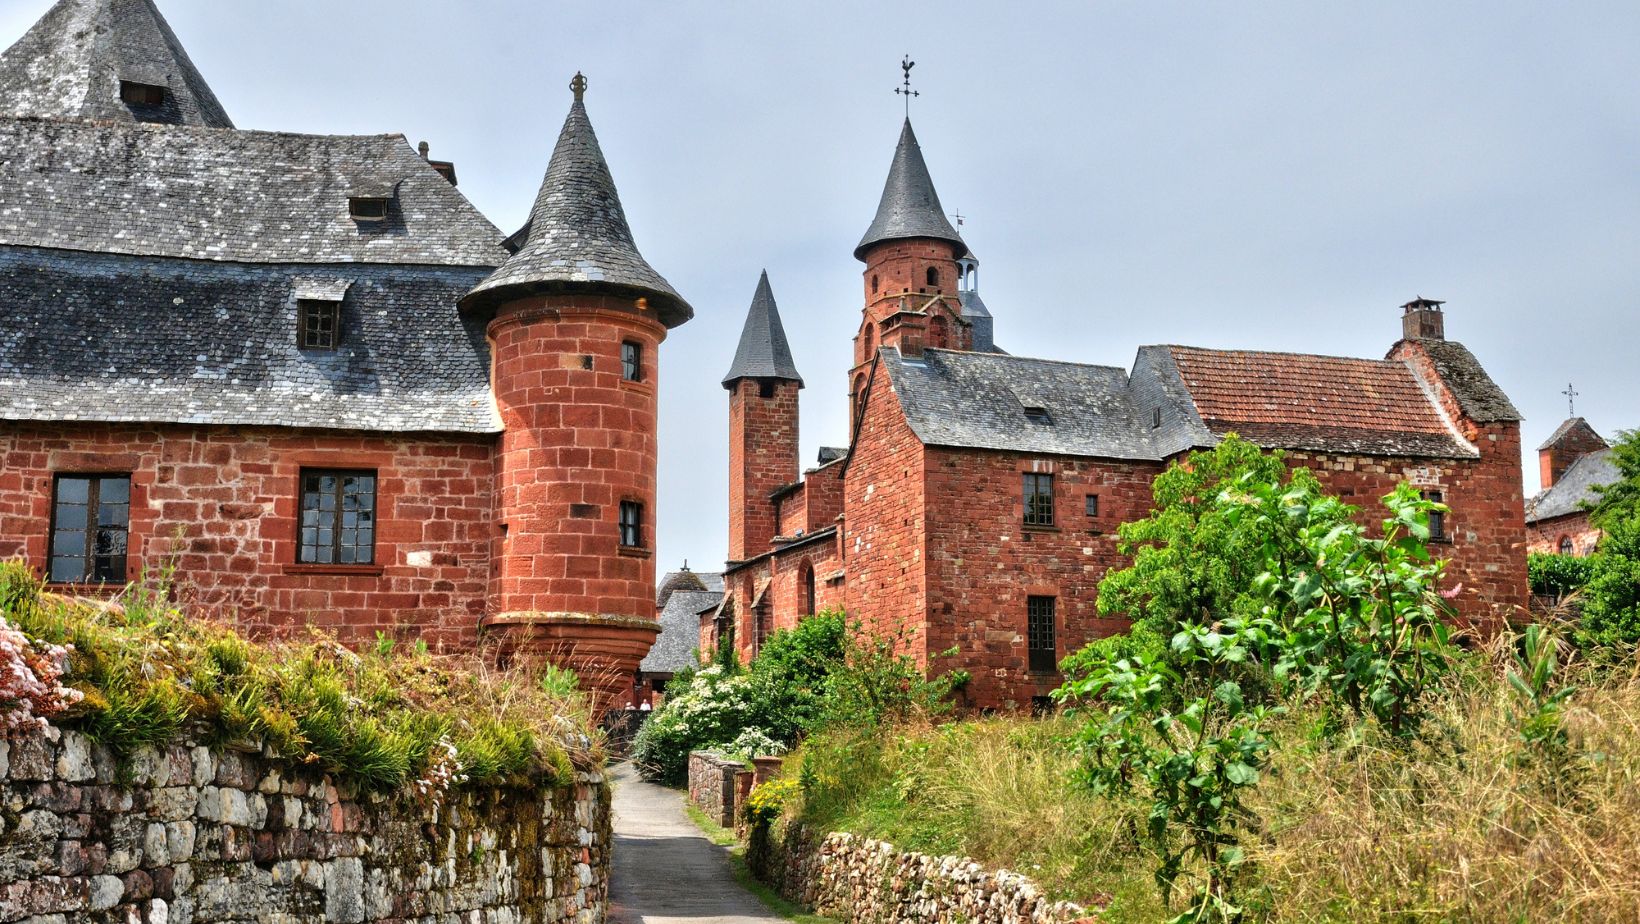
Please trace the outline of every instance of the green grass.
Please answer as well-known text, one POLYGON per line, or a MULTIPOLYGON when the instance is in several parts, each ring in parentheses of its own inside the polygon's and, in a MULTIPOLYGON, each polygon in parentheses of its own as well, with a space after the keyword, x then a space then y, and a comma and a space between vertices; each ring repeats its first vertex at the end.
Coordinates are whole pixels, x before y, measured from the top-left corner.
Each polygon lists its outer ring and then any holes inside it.
POLYGON ((144 578, 106 605, 50 595, 20 562, 0 562, 0 617, 36 641, 71 647, 63 684, 81 692, 81 700, 50 719, 60 727, 79 730, 123 760, 140 748, 188 739, 214 746, 265 747, 293 761, 312 764, 367 791, 391 791, 428 777, 470 785, 567 784, 576 766, 601 767, 603 756, 583 701, 569 685, 574 676, 560 671, 539 677, 523 669, 498 672, 478 656, 437 657, 420 645, 399 646, 387 636, 357 653, 319 635, 304 643, 258 644, 213 621, 214 613, 179 603, 167 573, 144 578))
POLYGON ((811 913, 791 902, 753 876, 744 859, 744 847, 739 844, 734 832, 715 823, 699 809, 686 801, 685 808, 688 817, 715 846, 728 848, 731 872, 736 882, 753 895, 770 911, 798 924, 840 924, 832 919, 811 913))

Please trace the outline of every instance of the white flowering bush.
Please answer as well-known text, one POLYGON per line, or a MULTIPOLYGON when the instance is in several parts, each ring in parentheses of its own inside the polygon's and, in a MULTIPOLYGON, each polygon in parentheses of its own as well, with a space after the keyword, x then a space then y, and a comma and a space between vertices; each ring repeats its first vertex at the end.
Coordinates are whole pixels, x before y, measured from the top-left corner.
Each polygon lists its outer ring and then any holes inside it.
POLYGON ((720 665, 712 665, 696 672, 683 688, 669 687, 663 707, 651 714, 634 739, 632 757, 647 778, 680 785, 687 773, 688 754, 692 750, 726 745, 741 735, 754 720, 756 710, 750 696, 751 676, 741 673, 730 673, 720 665))
POLYGON ((83 694, 60 683, 69 652, 69 647, 36 642, 14 627, 4 616, 0 614, 0 733, 10 736, 26 730, 44 727, 49 719, 79 701, 83 694))

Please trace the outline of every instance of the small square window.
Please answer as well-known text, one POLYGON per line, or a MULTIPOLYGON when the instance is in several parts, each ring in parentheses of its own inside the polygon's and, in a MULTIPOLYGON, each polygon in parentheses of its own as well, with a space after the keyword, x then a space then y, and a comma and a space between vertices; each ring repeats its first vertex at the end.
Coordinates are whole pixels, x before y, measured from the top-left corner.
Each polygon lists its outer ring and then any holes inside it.
POLYGON ((642 349, 641 344, 631 341, 623 341, 622 346, 622 358, 623 380, 635 382, 642 380, 642 349))
POLYGON ((1049 596, 1029 596, 1027 602, 1027 622, 1028 666, 1031 673, 1052 673, 1057 670, 1057 631, 1056 598, 1049 596))
POLYGON ((623 547, 641 548, 643 544, 642 526, 643 520, 643 504, 636 501, 621 501, 619 509, 619 523, 620 543, 623 547))
POLYGON ((1024 406, 1024 413, 1027 419, 1034 423, 1047 425, 1051 425, 1052 419, 1050 414, 1047 408, 1039 406, 1024 406))
POLYGON ((1085 496, 1085 515, 1089 518, 1097 518, 1099 515, 1099 496, 1091 494, 1085 496))
MULTIPOLYGON (((1450 541, 1446 526, 1446 511, 1430 511, 1428 515, 1428 521, 1430 540, 1437 542, 1445 542, 1450 541)), ((1423 495, 1424 499, 1437 504, 1444 504, 1444 496, 1442 491, 1424 491, 1423 495)))
POLYGON ((1023 477, 1024 505, 1024 524, 1030 526, 1054 526, 1053 476, 1049 474, 1025 473, 1023 477))
POLYGON ((164 105, 168 91, 166 87, 132 81, 120 81, 120 92, 121 100, 129 106, 144 107, 158 107, 164 105))
POLYGON ((59 475, 54 482, 49 571, 49 581, 65 583, 124 583, 126 579, 129 529, 130 475, 59 475))
POLYGON ((298 304, 299 325, 298 342, 301 349, 335 350, 339 345, 341 317, 341 301, 301 300, 298 304))
POLYGON ((351 197, 349 201, 350 215, 354 220, 364 222, 384 222, 389 216, 389 199, 380 197, 351 197))
POLYGON ((373 563, 377 500, 376 495, 377 477, 375 471, 323 470, 303 470, 301 474, 301 503, 299 527, 298 563, 360 565, 373 563))

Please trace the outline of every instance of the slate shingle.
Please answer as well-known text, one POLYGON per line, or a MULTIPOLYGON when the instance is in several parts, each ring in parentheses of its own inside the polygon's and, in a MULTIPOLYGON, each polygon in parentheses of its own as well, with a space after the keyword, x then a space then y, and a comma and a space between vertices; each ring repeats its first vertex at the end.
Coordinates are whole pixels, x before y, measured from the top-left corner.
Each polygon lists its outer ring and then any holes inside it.
POLYGON ((721 383, 727 387, 742 378, 790 380, 802 385, 803 381, 796 368, 767 275, 764 270, 756 288, 730 370, 721 383))
POLYGON ((906 118, 874 220, 853 253, 857 259, 863 258, 864 251, 872 245, 887 240, 914 238, 929 238, 951 242, 957 246, 956 256, 961 257, 966 251, 966 245, 944 212, 909 119, 906 118))
POLYGON ((1528 501, 1526 507, 1526 521, 1530 524, 1581 512, 1584 503, 1594 503, 1600 498, 1594 487, 1615 484, 1622 476, 1616 464, 1613 450, 1609 449, 1583 455, 1576 459, 1555 484, 1528 501))

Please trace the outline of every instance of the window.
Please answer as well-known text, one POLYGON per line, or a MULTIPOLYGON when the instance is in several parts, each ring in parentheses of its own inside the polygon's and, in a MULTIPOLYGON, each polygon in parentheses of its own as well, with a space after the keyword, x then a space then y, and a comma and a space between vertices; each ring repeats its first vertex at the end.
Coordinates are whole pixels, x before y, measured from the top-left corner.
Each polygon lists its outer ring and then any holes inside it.
POLYGON ((131 81, 120 81, 120 96, 122 101, 130 106, 149 107, 158 107, 164 105, 168 88, 160 86, 131 81))
POLYGON ((340 340, 341 301, 301 300, 298 304, 299 325, 298 344, 301 349, 335 350, 340 340))
POLYGON ((1047 596, 1029 596, 1027 603, 1027 618, 1028 666, 1031 673, 1051 673, 1057 670, 1056 598, 1047 596))
POLYGON ((880 285, 880 281, 878 275, 874 275, 871 277, 870 284, 872 293, 875 294, 879 291, 880 285))
POLYGON ((1162 409, 1158 407, 1153 409, 1152 422, 1152 429, 1159 429, 1162 424, 1162 409))
POLYGON ((805 561, 802 573, 803 615, 813 615, 817 609, 816 580, 813 565, 805 561))
POLYGON ((1052 526, 1054 522, 1053 476, 1048 474, 1027 473, 1023 475, 1024 495, 1024 524, 1028 526, 1052 526))
POLYGON ((1099 495, 1086 495, 1085 502, 1085 513, 1088 518, 1097 518, 1099 515, 1099 495))
POLYGON ((389 208, 389 199, 382 197, 353 197, 349 198, 350 215, 354 220, 364 222, 383 222, 388 218, 389 208))
POLYGON ((130 475, 59 475, 54 483, 52 538, 49 572, 51 581, 67 583, 103 582, 123 583, 126 579, 129 523, 130 475))
POLYGON ((639 343, 631 341, 623 341, 621 348, 623 376, 623 380, 636 382, 642 380, 642 349, 639 343))
POLYGON ((298 550, 298 563, 351 565, 374 563, 374 535, 376 524, 376 473, 370 471, 304 470, 301 475, 301 526, 298 550))
MULTIPOLYGON (((1446 511, 1430 511, 1428 524, 1431 541, 1442 542, 1449 541, 1450 537, 1447 534, 1445 519, 1446 511)), ((1425 491, 1422 496, 1427 500, 1437 504, 1443 504, 1443 493, 1438 491, 1425 491)))
POLYGON ((1559 541, 1558 546, 1558 550, 1560 555, 1570 555, 1574 554, 1575 549, 1573 541, 1570 536, 1562 536, 1559 541))
POLYGON ((940 279, 939 270, 935 267, 929 266, 926 271, 926 284, 930 287, 937 287, 940 283, 940 279))
POLYGON ((642 534, 643 504, 636 501, 621 501, 619 508, 619 522, 620 544, 625 547, 638 548, 642 547, 642 534))
POLYGON ((1024 406, 1024 413, 1027 419, 1034 423, 1048 425, 1052 423, 1052 418, 1047 408, 1039 406, 1024 406))

